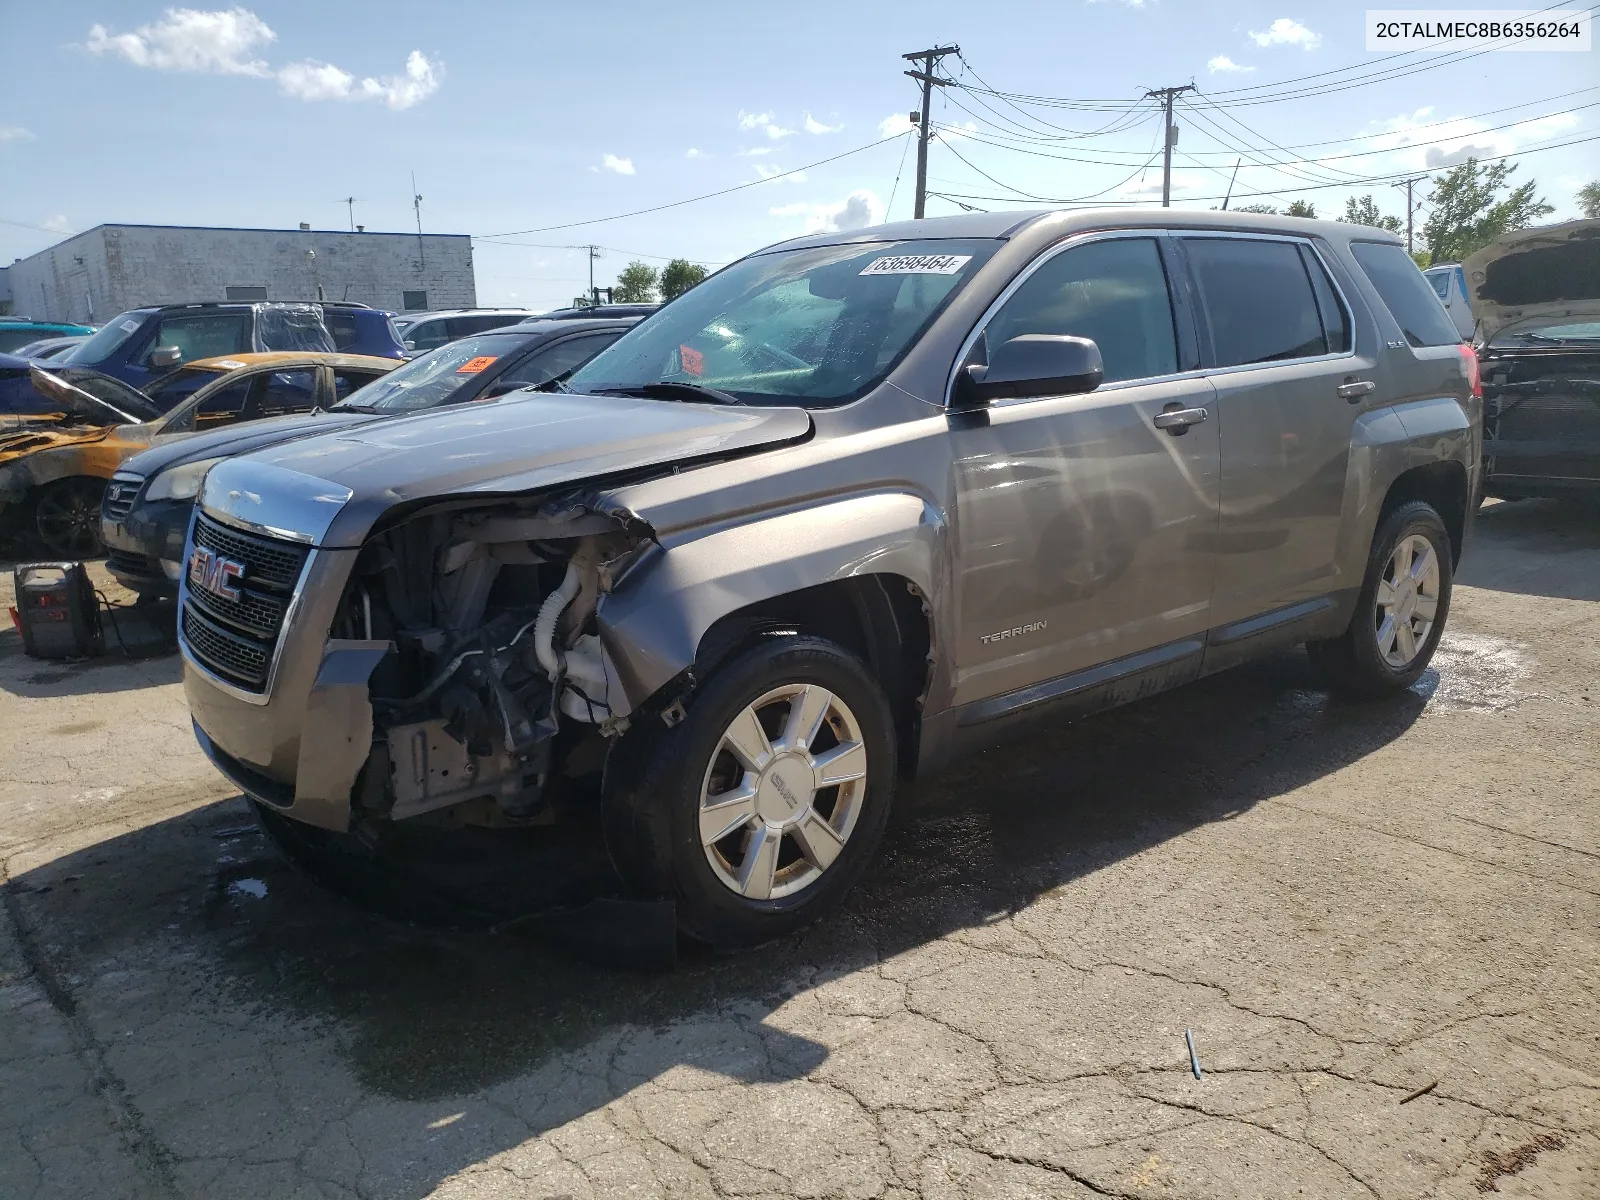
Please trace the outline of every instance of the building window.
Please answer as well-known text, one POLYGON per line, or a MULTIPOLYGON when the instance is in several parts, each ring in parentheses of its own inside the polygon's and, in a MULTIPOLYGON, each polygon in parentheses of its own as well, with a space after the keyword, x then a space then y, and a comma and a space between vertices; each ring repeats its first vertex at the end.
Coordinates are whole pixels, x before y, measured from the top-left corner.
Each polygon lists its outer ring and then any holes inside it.
POLYGON ((268 297, 267 287, 263 285, 227 285, 225 289, 225 298, 229 301, 266 301, 268 297))
POLYGON ((403 295, 403 308, 408 311, 421 311, 428 309, 427 294, 426 290, 404 290, 403 295))

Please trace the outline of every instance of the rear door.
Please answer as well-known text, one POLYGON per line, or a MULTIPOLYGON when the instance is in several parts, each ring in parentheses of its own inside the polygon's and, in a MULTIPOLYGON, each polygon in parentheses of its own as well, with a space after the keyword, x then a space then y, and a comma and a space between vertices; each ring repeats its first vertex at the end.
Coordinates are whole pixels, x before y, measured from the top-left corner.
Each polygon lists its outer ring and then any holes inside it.
POLYGON ((1019 690, 1142 653, 1151 659, 1138 668, 1199 673, 1201 638, 1209 623, 1218 499, 1219 445, 1210 384, 1201 375, 1184 293, 1171 288, 1176 262, 1163 252, 1160 236, 1120 235, 1095 239, 1047 254, 986 322, 966 360, 986 362, 990 349, 1022 334, 1066 334, 1095 339, 1106 367, 1102 386, 1087 394, 996 402, 982 409, 953 411, 948 418, 957 471, 954 531, 958 614, 956 704, 993 698, 995 716, 1027 701, 1019 690), (1166 431, 1155 423, 1168 410, 1193 413, 1194 421, 1166 431))
POLYGON ((1336 547, 1344 502, 1352 426, 1373 383, 1373 359, 1352 353, 1351 316, 1313 245, 1304 239, 1255 235, 1187 235, 1181 238, 1195 285, 1204 360, 1215 392, 1221 447, 1221 499, 1213 622, 1219 626, 1321 597, 1353 582, 1336 578, 1336 547))

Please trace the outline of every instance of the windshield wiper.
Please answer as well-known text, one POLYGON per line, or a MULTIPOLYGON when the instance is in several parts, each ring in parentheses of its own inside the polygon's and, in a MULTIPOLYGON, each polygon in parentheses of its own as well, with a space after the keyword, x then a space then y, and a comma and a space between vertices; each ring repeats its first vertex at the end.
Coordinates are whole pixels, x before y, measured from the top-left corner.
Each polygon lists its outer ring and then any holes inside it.
POLYGON ((731 394, 709 387, 677 381, 659 381, 632 387, 598 389, 596 394, 615 395, 667 399, 708 401, 716 404, 743 406, 744 402, 731 394))
POLYGON ((341 402, 324 411, 332 413, 354 412, 375 415, 382 415, 382 410, 375 405, 361 404, 353 404, 341 402))

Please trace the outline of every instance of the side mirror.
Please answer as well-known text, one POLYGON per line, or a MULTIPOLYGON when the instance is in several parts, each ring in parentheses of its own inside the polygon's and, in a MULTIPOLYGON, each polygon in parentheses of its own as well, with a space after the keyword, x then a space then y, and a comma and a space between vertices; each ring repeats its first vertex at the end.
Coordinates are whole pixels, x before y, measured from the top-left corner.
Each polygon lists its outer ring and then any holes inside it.
POLYGON ((182 350, 176 346, 156 347, 150 354, 149 364, 152 369, 161 370, 166 370, 174 368, 181 364, 183 360, 182 350))
POLYGON ((1092 339, 1061 335, 1025 334, 1008 340, 991 353, 989 365, 968 365, 957 374, 954 401, 959 408, 981 405, 999 399, 1042 397, 1085 393, 1096 389, 1103 380, 1103 363, 1098 347, 1092 339))

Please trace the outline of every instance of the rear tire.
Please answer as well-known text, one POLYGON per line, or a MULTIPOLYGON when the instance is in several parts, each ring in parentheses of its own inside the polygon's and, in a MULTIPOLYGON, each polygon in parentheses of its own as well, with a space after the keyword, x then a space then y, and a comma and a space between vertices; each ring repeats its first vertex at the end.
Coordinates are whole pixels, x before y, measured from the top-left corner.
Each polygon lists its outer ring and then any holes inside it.
POLYGON ((1363 584, 1349 625, 1340 637, 1307 643, 1310 661, 1334 691, 1356 698, 1375 698, 1403 691, 1416 682, 1430 662, 1446 624, 1453 581, 1452 545, 1443 521, 1434 508, 1422 500, 1402 504, 1384 517, 1375 535, 1363 584))
POLYGON ((745 948, 789 933, 833 910, 863 873, 881 841, 892 801, 897 760, 893 722, 886 697, 859 660, 832 642, 809 636, 771 637, 725 660, 695 694, 683 720, 668 729, 655 717, 643 719, 620 740, 607 764, 602 811, 607 848, 627 883, 644 895, 674 899, 682 931, 718 948, 745 948))

